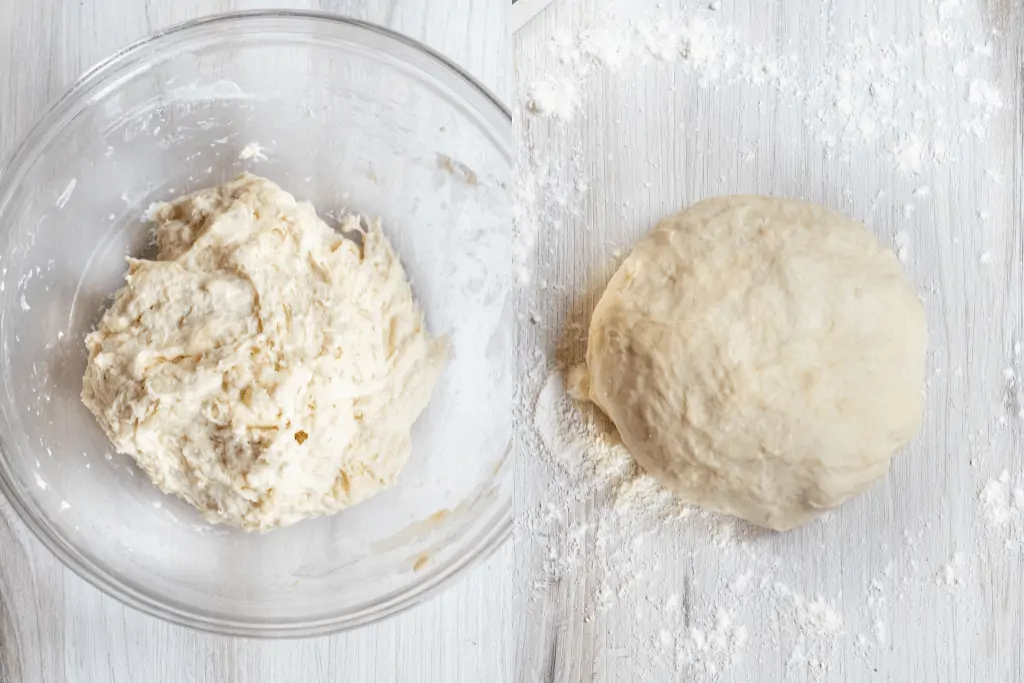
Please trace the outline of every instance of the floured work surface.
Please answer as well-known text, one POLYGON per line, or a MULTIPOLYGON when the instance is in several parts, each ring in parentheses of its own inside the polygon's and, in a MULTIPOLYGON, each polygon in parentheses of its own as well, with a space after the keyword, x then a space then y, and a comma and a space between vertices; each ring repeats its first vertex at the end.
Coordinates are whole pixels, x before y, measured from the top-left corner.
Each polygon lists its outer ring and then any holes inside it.
POLYGON ((515 558, 518 580, 516 675, 524 681, 965 681, 1024 680, 1022 608, 1024 604, 1024 458, 1018 446, 1024 425, 1021 206, 1021 130, 1013 124, 1020 109, 1023 8, 1020 3, 914 2, 899 7, 867 0, 844 3, 676 3, 562 0, 517 33, 518 249, 513 267, 520 293, 522 387, 516 401, 520 440, 515 558), (925 426, 879 486, 808 527, 778 535, 677 504, 636 468, 600 417, 579 410, 566 395, 566 370, 582 361, 590 313, 616 266, 659 219, 707 196, 748 192, 805 198, 861 220, 898 255, 925 304, 930 334, 925 426))

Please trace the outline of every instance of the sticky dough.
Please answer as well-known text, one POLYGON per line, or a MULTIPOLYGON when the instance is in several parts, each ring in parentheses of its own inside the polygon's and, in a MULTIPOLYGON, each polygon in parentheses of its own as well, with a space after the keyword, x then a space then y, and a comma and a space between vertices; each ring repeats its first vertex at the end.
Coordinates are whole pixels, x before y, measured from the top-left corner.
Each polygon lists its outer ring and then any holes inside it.
POLYGON ((428 334, 401 264, 376 223, 363 230, 359 217, 347 217, 339 233, 324 223, 309 204, 301 203, 269 180, 247 174, 229 182, 151 208, 159 254, 155 261, 131 259, 125 284, 87 342, 89 357, 81 396, 119 452, 131 455, 157 486, 197 507, 208 520, 254 529, 268 529, 335 512, 369 498, 394 483, 411 452, 410 433, 447 361, 447 343, 428 334))

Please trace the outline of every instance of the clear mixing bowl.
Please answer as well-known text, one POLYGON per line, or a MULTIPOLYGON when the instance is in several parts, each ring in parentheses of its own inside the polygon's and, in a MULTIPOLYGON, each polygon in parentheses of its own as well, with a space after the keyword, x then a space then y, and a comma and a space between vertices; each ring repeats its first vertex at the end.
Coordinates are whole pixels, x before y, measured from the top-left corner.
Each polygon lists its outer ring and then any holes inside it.
POLYGON ((224 633, 266 636, 297 636, 329 632, 378 620, 424 599, 501 544, 511 530, 511 305, 509 301, 511 124, 508 112, 466 73, 417 43, 374 26, 316 13, 262 12, 218 16, 188 23, 141 41, 94 68, 50 110, 0 171, 0 369, 2 373, 0 488, 41 541, 81 577, 133 607, 182 624, 224 633), (83 341, 122 282, 126 255, 148 254, 151 234, 142 217, 149 204, 230 179, 245 170, 269 177, 328 217, 349 211, 378 216, 405 265, 432 332, 450 334, 455 355, 414 431, 412 458, 395 487, 349 510, 261 535, 208 524, 191 507, 155 488, 127 456, 117 455, 79 398, 86 357, 83 341))

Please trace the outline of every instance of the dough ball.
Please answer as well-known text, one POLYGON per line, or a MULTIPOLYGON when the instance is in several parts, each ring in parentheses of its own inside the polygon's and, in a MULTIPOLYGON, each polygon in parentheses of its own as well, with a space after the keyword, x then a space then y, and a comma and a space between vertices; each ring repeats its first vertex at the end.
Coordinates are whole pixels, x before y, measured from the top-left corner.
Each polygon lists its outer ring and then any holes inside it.
POLYGON ((358 217, 349 217, 341 229, 346 234, 361 233, 362 246, 326 225, 312 209, 266 179, 246 174, 231 182, 151 207, 159 253, 156 261, 131 259, 125 284, 87 342, 89 357, 81 396, 120 453, 130 454, 157 486, 197 507, 208 520, 254 529, 266 529, 333 512, 362 501, 393 483, 410 455, 410 427, 424 408, 447 359, 447 341, 429 336, 399 261, 375 222, 365 231, 358 217))
POLYGON ((609 415, 640 465, 684 501, 780 531, 798 526, 864 490, 887 471, 893 453, 913 438, 922 421, 926 326, 923 308, 896 258, 859 223, 807 202, 755 196, 729 196, 706 200, 662 221, 625 261, 609 284, 592 317, 587 354, 591 399, 609 415))

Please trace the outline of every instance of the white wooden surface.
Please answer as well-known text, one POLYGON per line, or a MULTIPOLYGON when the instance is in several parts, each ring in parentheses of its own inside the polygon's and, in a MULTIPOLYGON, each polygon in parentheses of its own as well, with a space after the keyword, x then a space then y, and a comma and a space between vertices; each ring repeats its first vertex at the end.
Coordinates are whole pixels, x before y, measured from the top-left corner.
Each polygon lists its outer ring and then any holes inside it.
MULTIPOLYGON (((709 195, 748 192, 804 197, 863 219, 889 245, 901 231, 910 236, 906 267, 925 301, 931 334, 927 415, 922 433, 878 486, 812 526, 783 535, 751 533, 739 526, 738 542, 716 542, 714 525, 695 520, 652 532, 626 561, 646 574, 628 578, 605 610, 597 607, 594 588, 609 580, 602 556, 622 550, 597 544, 592 499, 568 505, 559 519, 578 531, 581 558, 555 577, 544 569, 570 545, 526 531, 514 543, 514 561, 522 581, 515 605, 517 681, 616 683, 677 680, 768 681, 1024 681, 1024 564, 1019 544, 1005 549, 1006 533, 990 541, 977 501, 981 487, 1005 468, 1018 477, 1024 472, 1023 427, 1005 369, 1020 375, 1022 358, 1012 348, 1024 335, 1024 201, 1023 6, 1014 0, 945 2, 934 0, 753 1, 690 2, 558 0, 514 35, 520 163, 541 179, 534 212, 542 212, 530 288, 524 296, 523 370, 550 363, 571 322, 586 325, 598 295, 621 258, 658 219, 709 195), (604 23, 613 34, 646 13, 676 15, 676 27, 693 15, 735 28, 766 51, 796 55, 786 68, 792 73, 836 73, 834 56, 857 35, 904 36, 923 42, 940 11, 954 13, 947 34, 995 35, 993 55, 964 81, 951 70, 956 64, 932 60, 939 49, 921 49, 922 59, 907 58, 901 82, 964 86, 931 96, 928 115, 964 107, 971 77, 993 83, 1002 93, 1003 107, 994 112, 984 135, 966 136, 955 161, 916 173, 899 170, 886 144, 860 145, 849 158, 829 150, 792 91, 750 84, 752 77, 702 87, 684 63, 626 58, 618 70, 590 62, 588 72, 576 81, 564 55, 583 30, 604 23), (722 584, 748 569, 810 597, 824 595, 844 620, 822 667, 791 661, 797 648, 792 599, 755 590, 738 599, 719 592, 722 584), (649 655, 690 627, 714 622, 716 606, 727 602, 750 636, 735 662, 716 673, 677 671, 649 655), (530 85, 547 78, 578 84, 580 105, 569 121, 524 113, 530 85), (683 596, 680 621, 670 622, 663 607, 671 591, 683 596), (957 551, 964 555, 955 582, 943 586, 943 567, 957 551), (883 643, 876 634, 879 621, 887 632, 883 643)), ((524 452, 516 480, 523 513, 565 505, 537 475, 538 467, 524 452)), ((568 363, 581 362, 584 346, 579 341, 568 350, 568 363)))
MULTIPOLYGON (((332 637, 290 642, 260 642, 213 636, 170 625, 120 606, 62 567, 27 530, 0 497, 0 683, 49 683, 58 681, 148 683, 210 682, 214 683, 376 681, 401 683, 507 681, 511 655, 511 576, 507 546, 438 598, 384 623, 332 637)), ((429 44, 462 65, 500 96, 507 99, 510 89, 506 44, 506 3, 495 0, 325 0, 321 2, 238 0, 43 0, 39 2, 0 1, 0 154, 6 154, 50 103, 88 67, 128 43, 179 21, 222 11, 268 7, 310 8, 330 11, 383 24, 429 44)))

